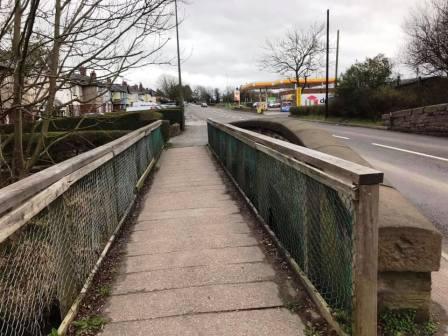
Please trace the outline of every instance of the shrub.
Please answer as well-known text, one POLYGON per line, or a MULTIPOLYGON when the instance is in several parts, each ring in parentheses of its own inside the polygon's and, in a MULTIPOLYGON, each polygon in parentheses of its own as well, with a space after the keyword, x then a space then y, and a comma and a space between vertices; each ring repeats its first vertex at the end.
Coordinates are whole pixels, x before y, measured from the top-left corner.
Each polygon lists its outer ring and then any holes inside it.
POLYGON ((297 107, 295 106, 290 108, 290 114, 294 116, 316 115, 323 115, 325 112, 325 105, 312 105, 310 106, 301 106, 297 107))
POLYGON ((331 114, 335 116, 348 117, 355 117, 359 118, 377 120, 381 118, 382 114, 408 108, 417 106, 418 105, 416 97, 411 95, 407 95, 389 86, 385 85, 380 87, 372 89, 356 89, 348 90, 341 88, 337 90, 337 94, 332 105, 331 114))

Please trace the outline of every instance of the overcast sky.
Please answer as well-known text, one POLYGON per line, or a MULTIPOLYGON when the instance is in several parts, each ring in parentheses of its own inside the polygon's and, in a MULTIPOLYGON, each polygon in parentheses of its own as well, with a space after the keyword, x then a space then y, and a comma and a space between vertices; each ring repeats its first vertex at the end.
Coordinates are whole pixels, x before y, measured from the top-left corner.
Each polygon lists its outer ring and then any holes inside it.
MULTIPOLYGON (((404 44, 403 23, 409 12, 424 0, 253 0, 186 0, 189 2, 180 4, 180 15, 183 21, 180 30, 184 82, 189 84, 223 88, 230 86, 236 87, 247 82, 278 79, 282 76, 260 70, 257 64, 266 39, 281 38, 284 32, 294 27, 305 29, 314 23, 325 23, 326 9, 330 8, 330 44, 334 47, 336 43, 336 30, 340 29, 340 71, 343 71, 354 62, 383 53, 394 60, 398 65, 397 71, 409 76, 409 70, 399 64, 399 57, 404 44)), ((159 76, 165 73, 177 76, 177 67, 173 66, 151 66, 128 73, 125 77, 132 84, 141 82, 152 88, 156 88, 159 76)), ((176 57, 175 34, 163 51, 166 58, 176 57)), ((331 57, 331 76, 334 76, 334 61, 335 55, 333 50, 331 57)))

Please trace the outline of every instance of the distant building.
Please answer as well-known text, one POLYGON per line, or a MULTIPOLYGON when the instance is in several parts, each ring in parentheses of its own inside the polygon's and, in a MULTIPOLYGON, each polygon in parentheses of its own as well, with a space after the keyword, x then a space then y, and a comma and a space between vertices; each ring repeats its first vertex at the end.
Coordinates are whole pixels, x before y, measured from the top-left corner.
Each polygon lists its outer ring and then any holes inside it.
POLYGON ((65 83, 63 88, 56 93, 56 100, 55 105, 60 107, 59 111, 61 116, 78 116, 86 114, 91 114, 112 112, 113 108, 107 83, 103 83, 97 80, 95 71, 91 71, 90 75, 87 75, 87 71, 85 68, 81 67, 78 72, 71 75, 69 80, 65 83))
MULTIPOLYGON (((39 74, 30 73, 29 77, 24 78, 25 83, 24 87, 26 88, 22 93, 22 101, 23 119, 26 121, 32 121, 39 117, 39 109, 42 107, 41 104, 35 104, 35 102, 39 100, 45 92, 48 86, 43 77, 39 74), (35 85, 35 81, 41 81, 43 82, 42 86, 35 85)), ((12 111, 11 110, 13 103, 13 73, 14 69, 6 63, 0 63, 0 124, 11 123, 13 119, 12 111)))
POLYGON ((113 110, 118 111, 126 110, 127 107, 131 107, 135 105, 143 102, 150 103, 157 103, 156 92, 150 89, 144 88, 142 84, 129 86, 126 82, 123 81, 122 84, 113 84, 111 87, 113 110))
POLYGON ((121 84, 112 84, 111 88, 110 88, 112 100, 113 107, 113 111, 119 111, 126 110, 126 107, 129 106, 128 93, 129 95, 128 87, 127 83, 123 81, 123 83, 121 84))

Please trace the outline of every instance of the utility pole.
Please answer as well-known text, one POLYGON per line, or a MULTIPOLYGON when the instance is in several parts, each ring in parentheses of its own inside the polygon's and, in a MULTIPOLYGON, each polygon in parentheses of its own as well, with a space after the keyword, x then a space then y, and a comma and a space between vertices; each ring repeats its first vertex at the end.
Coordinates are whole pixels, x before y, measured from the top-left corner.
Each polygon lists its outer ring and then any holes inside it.
POLYGON ((339 36, 340 34, 338 29, 337 32, 337 37, 336 54, 336 58, 335 75, 335 88, 337 87, 338 83, 338 72, 339 54, 339 36))
POLYGON ((178 68, 179 92, 179 100, 180 106, 183 110, 184 104, 184 99, 182 82, 181 71, 181 64, 180 51, 179 32, 178 15, 177 4, 177 0, 175 0, 175 11, 176 27, 177 47, 178 68))
POLYGON ((325 106, 325 119, 329 118, 328 117, 328 110, 329 104, 328 100, 329 92, 329 9, 327 9, 327 27, 326 46, 326 79, 325 106))

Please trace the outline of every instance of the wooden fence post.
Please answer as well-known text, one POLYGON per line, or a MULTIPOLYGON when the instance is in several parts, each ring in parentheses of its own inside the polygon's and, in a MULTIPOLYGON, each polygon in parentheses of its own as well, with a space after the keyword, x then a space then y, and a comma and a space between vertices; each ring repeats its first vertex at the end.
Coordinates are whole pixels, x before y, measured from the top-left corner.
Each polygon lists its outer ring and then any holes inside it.
POLYGON ((379 190, 379 184, 372 185, 359 185, 359 196, 358 201, 355 201, 355 219, 353 235, 354 252, 353 257, 353 313, 352 317, 353 321, 353 335, 360 336, 372 336, 377 335, 377 283, 378 261, 378 212, 379 190))

